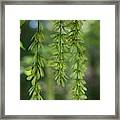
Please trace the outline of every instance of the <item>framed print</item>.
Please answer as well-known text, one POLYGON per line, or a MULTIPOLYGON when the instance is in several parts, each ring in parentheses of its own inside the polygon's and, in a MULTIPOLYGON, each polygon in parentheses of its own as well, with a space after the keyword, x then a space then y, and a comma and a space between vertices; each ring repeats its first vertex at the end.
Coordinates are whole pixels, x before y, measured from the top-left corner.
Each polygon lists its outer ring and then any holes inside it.
POLYGON ((73 119, 119 119, 119 46, 119 2, 111 0, 112 1, 13 1, 4 1, 1 3, 2 7, 1 18, 1 82, 1 118, 4 119, 73 119))

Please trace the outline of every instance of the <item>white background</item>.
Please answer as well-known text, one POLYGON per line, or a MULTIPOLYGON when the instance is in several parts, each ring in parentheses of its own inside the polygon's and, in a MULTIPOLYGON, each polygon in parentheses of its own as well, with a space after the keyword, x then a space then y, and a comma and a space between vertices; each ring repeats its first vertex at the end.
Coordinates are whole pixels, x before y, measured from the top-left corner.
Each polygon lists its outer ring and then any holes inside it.
POLYGON ((6 5, 5 8, 5 114, 8 115, 114 115, 115 113, 115 6, 113 5, 67 5, 69 6, 63 5, 10 5, 6 5), (28 100, 20 100, 20 27, 19 23, 21 19, 26 20, 34 20, 38 19, 40 20, 69 19, 76 19, 83 20, 81 19, 92 20, 100 20, 100 100, 84 100, 80 101, 74 100, 46 100, 42 101, 28 100))

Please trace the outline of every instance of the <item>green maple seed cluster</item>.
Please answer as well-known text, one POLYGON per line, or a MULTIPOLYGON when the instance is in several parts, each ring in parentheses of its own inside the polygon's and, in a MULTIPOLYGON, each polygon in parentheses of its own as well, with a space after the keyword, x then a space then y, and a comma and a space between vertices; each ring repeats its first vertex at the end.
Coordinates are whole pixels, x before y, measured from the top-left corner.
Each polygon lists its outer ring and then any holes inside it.
POLYGON ((53 40, 53 42, 51 46, 52 46, 53 56, 53 61, 55 72, 55 79, 57 82, 57 84, 62 86, 63 88, 65 85, 66 80, 67 82, 68 76, 66 74, 65 69, 66 71, 65 56, 65 51, 66 43, 65 45, 66 38, 65 40, 66 35, 65 31, 63 25, 64 27, 64 22, 60 20, 61 21, 52 21, 54 22, 54 26, 53 33, 51 36, 53 40))
POLYGON ((28 77, 27 76, 27 80, 31 80, 31 84, 32 86, 29 90, 29 96, 31 96, 31 99, 34 100, 41 100, 43 99, 41 95, 42 89, 40 83, 40 79, 44 77, 44 71, 45 59, 40 53, 40 51, 43 45, 42 44, 43 40, 44 42, 43 28, 41 24, 41 27, 38 20, 38 30, 33 36, 31 39, 32 42, 28 49, 29 51, 33 51, 33 50, 35 51, 33 59, 33 61, 32 65, 27 68, 26 67, 25 73, 28 77))
POLYGON ((76 21, 71 21, 69 24, 70 32, 69 30, 68 37, 69 35, 68 39, 70 46, 70 51, 72 56, 71 57, 71 62, 72 60, 74 64, 72 66, 72 70, 71 79, 73 79, 74 83, 73 82, 73 87, 72 91, 73 99, 78 99, 82 100, 83 99, 87 99, 87 96, 85 95, 85 91, 87 91, 87 88, 85 87, 86 81, 84 79, 85 74, 87 67, 87 62, 86 51, 85 40, 83 38, 83 34, 81 30, 82 28, 83 23, 84 22, 80 21, 74 20, 76 21))

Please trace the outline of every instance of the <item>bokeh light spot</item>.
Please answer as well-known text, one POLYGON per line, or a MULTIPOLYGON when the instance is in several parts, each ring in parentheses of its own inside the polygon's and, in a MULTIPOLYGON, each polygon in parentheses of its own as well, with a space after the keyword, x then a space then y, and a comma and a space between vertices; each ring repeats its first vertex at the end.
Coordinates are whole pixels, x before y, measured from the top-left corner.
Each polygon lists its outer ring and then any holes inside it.
POLYGON ((33 29, 36 29, 38 26, 38 21, 36 20, 31 20, 29 23, 29 27, 33 29))

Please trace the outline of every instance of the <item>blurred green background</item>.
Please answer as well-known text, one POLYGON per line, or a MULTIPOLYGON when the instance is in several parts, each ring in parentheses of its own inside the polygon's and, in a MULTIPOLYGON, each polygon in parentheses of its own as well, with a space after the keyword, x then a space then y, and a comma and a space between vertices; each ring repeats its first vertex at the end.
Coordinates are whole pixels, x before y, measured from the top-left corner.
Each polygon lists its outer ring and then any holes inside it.
MULTIPOLYGON (((86 99, 91 100, 99 100, 100 98, 100 21, 98 20, 86 20, 84 23, 82 30, 83 30, 86 44, 87 46, 87 50, 88 64, 87 71, 85 75, 86 82, 87 82, 86 86, 88 90, 87 91, 86 93, 88 98, 86 99)), ((30 39, 33 36, 37 29, 37 20, 27 20, 21 25, 20 30, 21 30, 20 35, 20 40, 24 48, 25 49, 21 49, 20 47, 20 99, 23 100, 27 100, 29 99, 28 90, 30 89, 31 85, 30 81, 28 81, 26 80, 26 76, 24 73, 24 69, 29 66, 32 62, 33 53, 28 51, 28 48, 31 43, 30 39)), ((55 85, 56 84, 54 80, 53 79, 51 68, 47 67, 45 69, 45 77, 42 79, 40 84, 42 85, 43 90, 42 95, 44 99, 52 100, 50 99, 61 100, 70 99, 69 94, 68 86, 65 87, 65 88, 55 85), (48 78, 49 76, 49 80, 48 78)), ((50 55, 49 44, 51 41, 50 35, 51 33, 51 22, 46 20, 42 21, 40 21, 43 26, 44 26, 45 42, 43 43, 45 47, 44 46, 43 54, 47 57, 49 58, 50 55)), ((69 73, 69 68, 68 70, 68 75, 69 73)))

